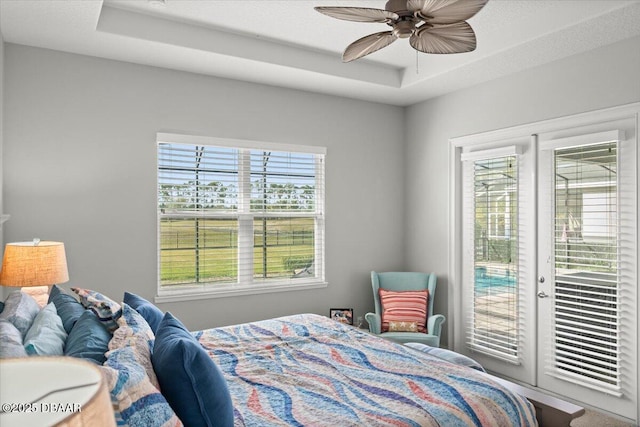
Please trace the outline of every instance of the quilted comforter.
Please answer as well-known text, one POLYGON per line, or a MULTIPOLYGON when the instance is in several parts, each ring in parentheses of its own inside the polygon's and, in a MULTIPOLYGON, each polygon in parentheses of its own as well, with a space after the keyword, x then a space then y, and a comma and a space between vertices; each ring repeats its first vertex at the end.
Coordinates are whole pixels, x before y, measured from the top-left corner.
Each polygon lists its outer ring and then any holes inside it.
POLYGON ((438 426, 445 427, 468 426, 536 426, 535 411, 530 403, 470 368, 456 365, 412 349, 371 335, 355 328, 318 315, 304 314, 194 332, 196 336, 225 375, 234 405, 235 426, 438 426))

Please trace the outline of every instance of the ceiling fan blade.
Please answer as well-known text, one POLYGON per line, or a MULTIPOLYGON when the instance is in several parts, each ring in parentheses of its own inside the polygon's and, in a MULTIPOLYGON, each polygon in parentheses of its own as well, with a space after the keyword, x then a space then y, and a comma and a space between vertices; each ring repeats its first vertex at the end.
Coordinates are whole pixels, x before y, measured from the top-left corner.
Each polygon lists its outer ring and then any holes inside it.
POLYGON ((343 20, 359 22, 376 23, 385 23, 391 21, 399 20, 399 16, 396 13, 380 9, 352 7, 314 7, 315 10, 331 17, 343 20))
POLYGON ((476 14, 487 4, 488 0, 408 0, 407 5, 407 9, 414 12, 417 12, 420 17, 432 24, 448 24, 468 20, 476 14))
POLYGON ((385 32, 381 32, 369 35, 355 41, 346 48, 343 54, 343 62, 350 62, 365 56, 383 48, 394 42, 397 38, 392 31, 387 31, 385 32))
POLYGON ((469 52, 475 50, 476 46, 476 39, 474 31, 467 22, 459 22, 452 24, 431 26, 427 24, 418 28, 410 38, 410 43, 413 48, 424 53, 439 54, 448 54, 469 52))
POLYGON ((422 10, 428 0, 407 0, 407 10, 413 12, 417 12, 422 10))

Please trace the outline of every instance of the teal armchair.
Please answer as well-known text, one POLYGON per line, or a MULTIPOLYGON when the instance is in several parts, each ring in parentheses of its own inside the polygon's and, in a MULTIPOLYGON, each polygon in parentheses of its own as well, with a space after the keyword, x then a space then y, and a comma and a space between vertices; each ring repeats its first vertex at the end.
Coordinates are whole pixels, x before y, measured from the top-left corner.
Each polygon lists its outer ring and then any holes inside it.
POLYGON ((395 272, 378 273, 372 270, 371 277, 375 307, 375 313, 366 313, 365 318, 369 325, 369 332, 399 343, 416 342, 425 344, 434 347, 439 347, 442 326, 446 319, 442 314, 433 314, 433 302, 435 297, 436 283, 436 277, 433 273, 395 272), (426 328, 428 332, 381 332, 383 308, 380 301, 379 293, 380 288, 392 291, 411 291, 428 289, 429 293, 426 328))

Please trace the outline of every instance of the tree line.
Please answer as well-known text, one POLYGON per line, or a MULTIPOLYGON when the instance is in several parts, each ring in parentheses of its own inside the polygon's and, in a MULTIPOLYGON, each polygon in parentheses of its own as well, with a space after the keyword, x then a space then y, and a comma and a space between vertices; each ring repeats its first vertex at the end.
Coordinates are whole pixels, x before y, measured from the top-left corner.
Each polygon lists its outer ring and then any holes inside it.
MULTIPOLYGON (((228 184, 218 181, 213 181, 206 184, 197 184, 195 180, 180 184, 160 184, 158 193, 160 209, 165 210, 223 209, 228 210, 238 209, 238 186, 232 183, 228 184)), ((289 183, 282 184, 272 183, 265 186, 262 181, 258 180, 251 183, 251 210, 300 210, 311 211, 315 209, 315 186, 306 184, 300 185, 289 183)))

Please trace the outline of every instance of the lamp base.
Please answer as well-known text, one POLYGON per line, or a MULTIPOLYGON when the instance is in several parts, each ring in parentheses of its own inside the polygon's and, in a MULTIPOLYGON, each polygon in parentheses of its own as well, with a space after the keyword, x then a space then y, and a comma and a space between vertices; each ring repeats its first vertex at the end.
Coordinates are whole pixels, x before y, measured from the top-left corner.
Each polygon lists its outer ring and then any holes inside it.
POLYGON ((43 286, 22 287, 21 291, 32 296, 36 301, 40 307, 46 306, 49 296, 51 286, 43 286))

